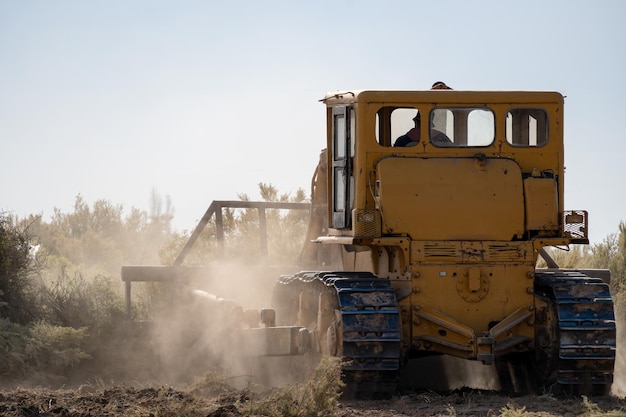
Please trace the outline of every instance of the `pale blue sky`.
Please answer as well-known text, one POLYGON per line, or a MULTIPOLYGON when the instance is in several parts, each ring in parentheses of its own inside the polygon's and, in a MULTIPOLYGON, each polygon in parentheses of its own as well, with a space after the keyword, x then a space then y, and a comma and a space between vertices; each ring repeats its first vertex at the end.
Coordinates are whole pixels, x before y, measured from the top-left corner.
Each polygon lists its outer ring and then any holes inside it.
POLYGON ((626 1, 399 1, 308 1, 82 1, 0 1, 0 210, 23 216, 38 212, 49 218, 55 207, 70 212, 76 195, 81 194, 89 204, 104 198, 115 204, 149 210, 151 190, 170 196, 175 209, 174 225, 181 230, 192 229, 213 199, 236 199, 239 192, 256 199, 258 182, 271 183, 284 193, 308 186, 324 141, 324 106, 317 101, 328 91, 351 89, 426 89, 438 79, 460 90, 556 90, 567 96, 565 112, 566 156, 566 209, 589 209, 592 242, 599 242, 626 220, 624 119, 626 90, 626 1))

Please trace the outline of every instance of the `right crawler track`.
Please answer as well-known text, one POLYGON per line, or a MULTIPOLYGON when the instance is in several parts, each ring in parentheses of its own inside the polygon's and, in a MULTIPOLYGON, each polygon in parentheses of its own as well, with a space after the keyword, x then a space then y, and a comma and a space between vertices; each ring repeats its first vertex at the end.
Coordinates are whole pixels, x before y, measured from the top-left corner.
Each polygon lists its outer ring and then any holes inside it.
POLYGON ((544 367, 547 382, 558 383, 561 388, 581 392, 606 391, 613 381, 616 344, 616 329, 613 304, 608 285, 598 278, 591 278, 579 272, 567 271, 536 272, 535 281, 535 293, 549 301, 550 311, 543 322, 543 327, 546 331, 542 351, 544 367))

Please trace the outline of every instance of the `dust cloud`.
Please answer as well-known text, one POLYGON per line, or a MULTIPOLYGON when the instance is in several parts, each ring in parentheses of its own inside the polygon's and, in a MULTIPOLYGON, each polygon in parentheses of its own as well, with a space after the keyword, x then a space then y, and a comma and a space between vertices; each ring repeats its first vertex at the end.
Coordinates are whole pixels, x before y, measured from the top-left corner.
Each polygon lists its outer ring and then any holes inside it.
POLYGON ((292 268, 271 267, 261 264, 244 266, 235 262, 212 263, 203 274, 189 278, 183 282, 171 285, 164 295, 158 316, 150 330, 150 338, 156 354, 161 377, 170 383, 188 383, 205 374, 212 373, 228 379, 228 384, 238 388, 253 389, 257 387, 279 386, 303 380, 307 372, 311 370, 316 359, 312 355, 291 357, 265 357, 260 354, 263 348, 257 345, 259 338, 252 337, 248 329, 264 327, 260 320, 260 309, 271 308, 272 291, 280 275, 295 272, 292 268))
POLYGON ((619 397, 626 397, 626 354, 624 346, 626 342, 625 323, 626 312, 622 312, 618 305, 615 314, 616 318, 617 336, 616 363, 615 363, 614 382, 612 388, 612 394, 619 397))

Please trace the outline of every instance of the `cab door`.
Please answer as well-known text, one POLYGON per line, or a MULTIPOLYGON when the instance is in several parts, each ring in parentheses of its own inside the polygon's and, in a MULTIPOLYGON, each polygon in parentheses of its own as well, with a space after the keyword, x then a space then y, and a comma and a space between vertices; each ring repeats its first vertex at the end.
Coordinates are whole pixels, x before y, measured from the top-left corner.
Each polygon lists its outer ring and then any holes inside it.
POLYGON ((352 167, 354 154, 354 133, 355 127, 354 112, 352 108, 347 106, 335 106, 332 112, 332 216, 332 222, 331 227, 337 229, 351 228, 351 211, 353 202, 354 188, 354 179, 352 167))

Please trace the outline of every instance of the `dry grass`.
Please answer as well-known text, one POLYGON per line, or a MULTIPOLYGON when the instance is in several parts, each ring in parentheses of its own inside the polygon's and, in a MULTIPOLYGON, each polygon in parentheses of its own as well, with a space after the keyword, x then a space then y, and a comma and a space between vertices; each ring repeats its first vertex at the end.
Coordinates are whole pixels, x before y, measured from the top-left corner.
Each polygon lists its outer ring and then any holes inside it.
POLYGON ((262 399, 250 400, 239 407, 242 413, 248 415, 260 415, 274 417, 287 417, 332 416, 336 412, 343 383, 341 377, 340 362, 338 358, 324 357, 311 376, 304 384, 297 384, 271 392, 269 396, 262 399))

